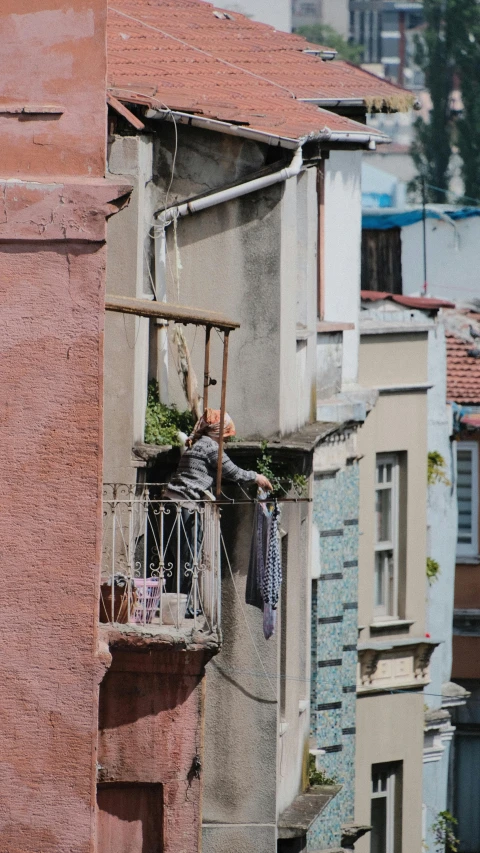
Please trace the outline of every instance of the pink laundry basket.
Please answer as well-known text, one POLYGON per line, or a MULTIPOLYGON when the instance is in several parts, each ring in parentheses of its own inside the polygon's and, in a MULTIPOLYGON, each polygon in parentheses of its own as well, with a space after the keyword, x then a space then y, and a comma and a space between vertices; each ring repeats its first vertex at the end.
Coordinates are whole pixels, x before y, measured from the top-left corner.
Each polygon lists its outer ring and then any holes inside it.
POLYGON ((144 620, 144 610, 145 612, 145 623, 151 623, 159 606, 160 594, 160 584, 158 579, 154 578, 140 579, 135 577, 134 584, 136 591, 136 599, 133 614, 133 621, 139 624, 143 624, 144 620))

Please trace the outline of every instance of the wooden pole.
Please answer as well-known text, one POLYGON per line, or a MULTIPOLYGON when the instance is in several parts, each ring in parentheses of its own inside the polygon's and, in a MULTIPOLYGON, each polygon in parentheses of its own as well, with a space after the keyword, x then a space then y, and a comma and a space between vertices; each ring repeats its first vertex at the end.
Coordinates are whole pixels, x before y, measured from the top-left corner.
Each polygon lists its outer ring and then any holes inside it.
POLYGON ((208 401, 210 378, 209 372, 210 352, 210 344, 211 326, 207 325, 205 333, 205 351, 204 374, 203 404, 204 412, 208 407, 208 401))
POLYGON ((222 379, 221 394, 220 417, 220 427, 219 448, 217 470, 216 497, 219 498, 221 494, 222 468, 223 457, 224 431, 225 415, 226 395, 228 355, 229 332, 225 329, 224 336, 223 356, 222 379))

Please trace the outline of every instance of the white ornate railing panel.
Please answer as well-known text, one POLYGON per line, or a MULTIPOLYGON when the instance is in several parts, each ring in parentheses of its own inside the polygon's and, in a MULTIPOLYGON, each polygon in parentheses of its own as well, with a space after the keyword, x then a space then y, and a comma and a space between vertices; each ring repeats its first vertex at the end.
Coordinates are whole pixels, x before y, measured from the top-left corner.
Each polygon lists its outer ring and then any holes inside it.
POLYGON ((172 626, 178 629, 200 628, 213 632, 220 626, 221 573, 220 568, 220 510, 214 502, 172 501, 162 499, 163 486, 159 484, 133 486, 107 483, 104 487, 103 510, 104 517, 100 609, 100 622, 130 624, 150 629, 154 626, 172 626))

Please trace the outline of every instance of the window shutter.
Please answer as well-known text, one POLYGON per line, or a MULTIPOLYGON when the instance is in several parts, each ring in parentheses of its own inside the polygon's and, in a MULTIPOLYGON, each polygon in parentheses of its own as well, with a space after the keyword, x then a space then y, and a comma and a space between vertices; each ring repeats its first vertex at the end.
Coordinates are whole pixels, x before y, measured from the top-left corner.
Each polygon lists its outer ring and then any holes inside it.
POLYGON ((478 446, 474 443, 461 442, 457 447, 457 488, 458 520, 457 551, 460 556, 477 556, 478 552, 478 446))

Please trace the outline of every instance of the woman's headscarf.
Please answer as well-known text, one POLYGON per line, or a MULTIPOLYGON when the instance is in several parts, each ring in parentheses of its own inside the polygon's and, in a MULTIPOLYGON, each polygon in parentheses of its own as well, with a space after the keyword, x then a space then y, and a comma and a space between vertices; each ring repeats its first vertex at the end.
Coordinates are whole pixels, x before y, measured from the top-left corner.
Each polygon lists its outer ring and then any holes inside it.
MULTIPOLYGON (((188 440, 187 445, 191 446, 205 434, 215 439, 220 439, 220 410, 208 408, 198 420, 188 440)), ((236 432, 234 423, 231 417, 225 412, 224 419, 224 426, 223 437, 226 438, 235 435, 236 432)))

